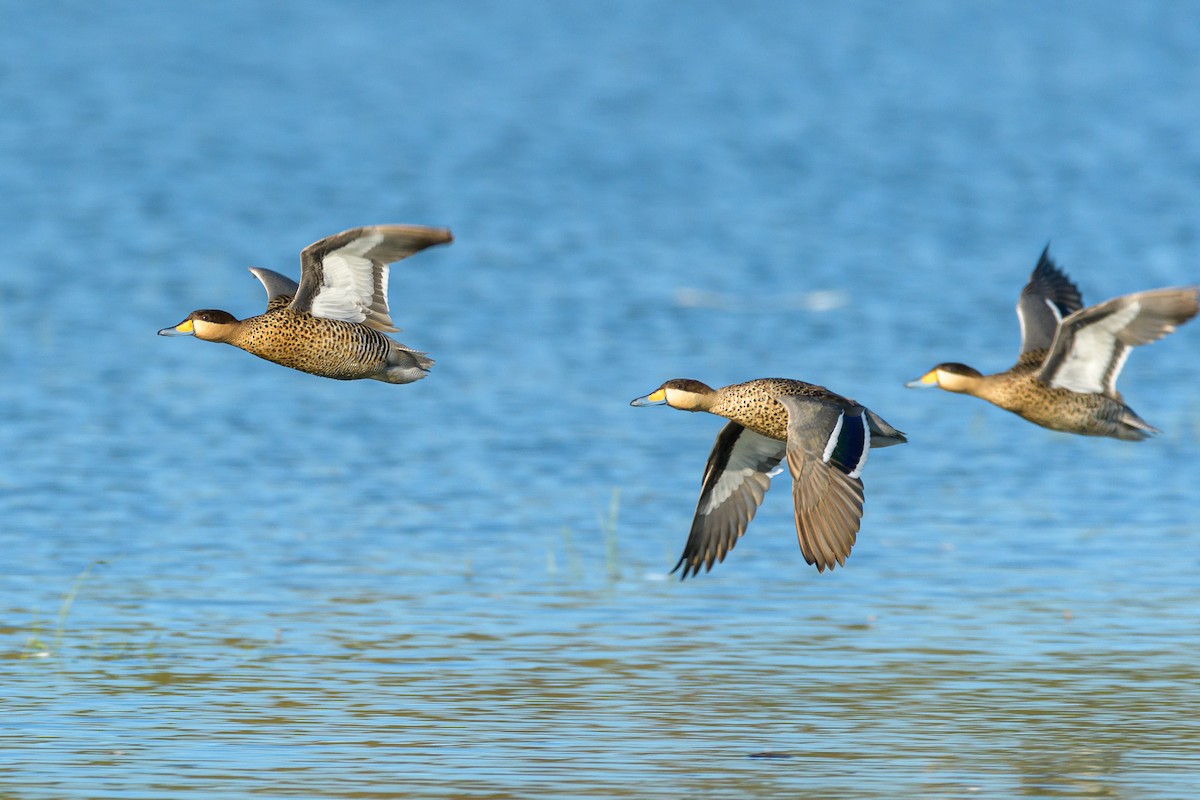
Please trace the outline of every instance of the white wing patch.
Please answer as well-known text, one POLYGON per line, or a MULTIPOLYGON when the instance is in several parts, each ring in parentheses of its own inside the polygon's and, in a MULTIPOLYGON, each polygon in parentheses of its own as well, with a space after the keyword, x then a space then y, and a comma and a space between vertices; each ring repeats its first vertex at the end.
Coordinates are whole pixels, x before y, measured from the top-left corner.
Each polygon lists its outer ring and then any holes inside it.
MULTIPOLYGON (((325 255, 322 260, 322 283, 312 300, 311 313, 315 316, 360 323, 367 319, 368 313, 375 299, 375 277, 376 263, 364 256, 384 240, 383 233, 373 233, 359 237, 348 244, 325 255)), ((386 298, 388 269, 387 265, 382 265, 382 284, 386 298)))
POLYGON ((769 473, 763 469, 768 465, 774 467, 776 462, 782 458, 786 450, 786 443, 778 440, 763 436, 747 429, 743 429, 718 480, 713 486, 698 513, 708 515, 718 508, 736 492, 751 475, 758 474, 770 476, 778 473, 774 468, 769 473))
POLYGON ((1059 323, 1063 320, 1058 308, 1052 300, 1048 298, 1043 298, 1044 303, 1048 306, 1053 316, 1059 323))
POLYGON ((1116 378, 1128 355, 1129 347, 1120 341, 1117 335, 1138 316, 1141 308, 1139 302, 1134 301, 1111 314, 1073 331, 1070 349, 1050 380, 1050 386, 1082 393, 1102 393, 1115 386, 1116 378))
POLYGON ((837 444, 844 423, 845 413, 839 413, 834 427, 822 455, 822 462, 829 463, 830 459, 837 444))
POLYGON ((870 439, 872 438, 865 409, 858 417, 863 427, 863 434, 864 438, 861 456, 852 471, 848 475, 852 478, 859 478, 869 456, 871 446, 870 439))

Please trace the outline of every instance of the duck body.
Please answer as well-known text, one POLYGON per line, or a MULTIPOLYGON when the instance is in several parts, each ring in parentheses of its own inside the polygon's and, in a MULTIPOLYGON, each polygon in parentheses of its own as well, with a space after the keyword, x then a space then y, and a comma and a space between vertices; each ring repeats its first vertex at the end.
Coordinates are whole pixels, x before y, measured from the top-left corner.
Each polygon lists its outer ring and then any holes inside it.
POLYGON ((302 271, 300 283, 268 269, 250 268, 269 294, 265 313, 239 320, 227 312, 214 309, 196 310, 175 327, 158 331, 162 335, 191 334, 202 340, 229 344, 271 362, 314 375, 339 380, 371 379, 396 384, 410 383, 426 376, 434 360, 384 335, 384 331, 394 331, 387 302, 388 265, 429 246, 452 241, 448 230, 415 226, 385 225, 357 228, 323 239, 304 249, 301 255, 302 271))
POLYGON ((1132 348, 1158 340, 1195 316, 1199 309, 1197 287, 1182 287, 1144 291, 1119 297, 1085 308, 1077 288, 1049 257, 1046 248, 1016 306, 1022 331, 1022 349, 1015 366, 1003 372, 986 375, 962 363, 940 363, 908 387, 937 387, 947 391, 975 396, 1040 426, 1061 432, 1138 441, 1158 432, 1128 406, 1115 383, 1132 348))
POLYGON ((685 549, 675 567, 684 579, 723 560, 752 520, 780 463, 786 459, 792 478, 796 529, 803 557, 820 571, 843 564, 856 539, 863 511, 861 472, 871 447, 884 447, 905 442, 905 436, 869 409, 823 387, 792 379, 764 378, 714 389, 691 379, 673 379, 648 395, 634 400, 633 405, 665 404, 681 410, 708 412, 730 420, 718 435, 707 462, 699 500, 685 549))
POLYGON ((1022 356, 1014 367, 1004 372, 990 375, 979 375, 968 393, 1047 429, 1080 435, 1109 437, 1132 441, 1144 439, 1158 432, 1121 400, 1100 393, 1080 392, 1047 384, 1038 376, 1048 351, 1038 350, 1022 356))
POLYGON ((761 435, 783 442, 787 441, 792 412, 784 401, 784 397, 811 404, 814 409, 821 406, 840 408, 853 415, 864 414, 874 436, 883 438, 872 443, 873 447, 899 443, 887 440, 890 435, 899 433, 874 413, 854 401, 821 386, 793 379, 777 378, 764 378, 726 386, 712 391, 711 402, 706 408, 700 409, 725 418, 761 435))
POLYGON ((206 340, 228 344, 271 362, 306 373, 337 380, 373 379, 389 383, 409 383, 425 377, 435 361, 422 353, 408 348, 380 332, 367 326, 342 320, 317 317, 307 312, 296 312, 283 304, 256 316, 209 327, 199 318, 192 319, 195 335, 206 340))

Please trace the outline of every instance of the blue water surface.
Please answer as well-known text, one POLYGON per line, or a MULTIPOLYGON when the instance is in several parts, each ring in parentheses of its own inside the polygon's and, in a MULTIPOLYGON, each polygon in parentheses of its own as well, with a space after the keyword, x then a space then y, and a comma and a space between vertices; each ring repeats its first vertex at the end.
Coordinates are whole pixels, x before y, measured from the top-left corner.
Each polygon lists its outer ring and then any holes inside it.
POLYGON ((32 798, 481 797, 1179 798, 1200 795, 1199 325, 1134 353, 1121 378, 1127 401, 1163 434, 1140 445, 1051 433, 973 399, 902 388, 937 362, 954 359, 991 372, 1011 365, 1018 348, 1014 300, 1046 242, 1089 300, 1200 280, 1200 31, 1193 3, 383 2, 46 3, 0 2, 0 232, 0 548, 0 794, 32 798), (766 375, 801 378, 853 396, 908 433, 911 443, 871 454, 863 529, 846 568, 819 575, 800 558, 783 475, 742 542, 713 572, 682 584, 667 574, 683 546, 717 418, 627 406, 669 377, 694 377, 716 386, 766 375), (456 240, 393 268, 390 297, 399 340, 438 359, 430 378, 408 386, 318 379, 213 344, 154 336, 198 307, 257 314, 265 299, 247 265, 297 275, 301 247, 351 226, 391 222, 450 226, 456 240))

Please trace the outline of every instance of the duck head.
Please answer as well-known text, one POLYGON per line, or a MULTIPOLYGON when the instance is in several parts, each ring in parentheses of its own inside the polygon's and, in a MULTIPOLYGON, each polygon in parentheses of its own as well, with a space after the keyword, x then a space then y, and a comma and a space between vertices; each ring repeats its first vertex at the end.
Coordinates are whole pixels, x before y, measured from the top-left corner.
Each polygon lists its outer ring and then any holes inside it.
POLYGON ((220 342, 225 341, 236 329, 239 321, 231 314, 222 310, 206 309, 193 311, 180 323, 176 326, 159 330, 157 334, 166 336, 183 335, 194 335, 201 340, 220 342))
POLYGON ((926 388, 937 387, 947 391, 958 393, 969 393, 971 389, 982 376, 980 372, 969 366, 959 363, 950 362, 937 365, 918 379, 909 382, 904 385, 909 388, 926 388))
POLYGON ((705 411, 711 404, 714 390, 702 382, 690 379, 672 379, 662 384, 659 388, 647 395, 635 399, 629 404, 636 406, 660 405, 665 404, 673 408, 689 411, 705 411))

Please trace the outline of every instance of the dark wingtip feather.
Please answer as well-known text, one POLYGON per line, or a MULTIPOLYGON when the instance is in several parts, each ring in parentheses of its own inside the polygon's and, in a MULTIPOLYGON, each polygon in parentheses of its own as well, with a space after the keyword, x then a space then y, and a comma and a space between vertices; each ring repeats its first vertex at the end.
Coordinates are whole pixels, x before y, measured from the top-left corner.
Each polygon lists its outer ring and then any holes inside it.
POLYGON ((1049 241, 1041 254, 1029 281, 1028 288, 1048 299, 1058 308, 1060 316, 1064 317, 1083 307, 1082 296, 1077 286, 1049 255, 1049 241))
POLYGON ((681 556, 675 565, 668 574, 673 574, 678 571, 683 567, 679 577, 680 581, 686 580, 691 575, 698 574, 699 568, 698 564, 688 562, 686 554, 681 556))

